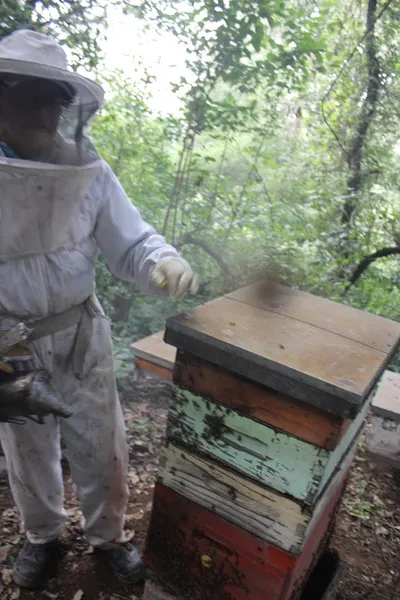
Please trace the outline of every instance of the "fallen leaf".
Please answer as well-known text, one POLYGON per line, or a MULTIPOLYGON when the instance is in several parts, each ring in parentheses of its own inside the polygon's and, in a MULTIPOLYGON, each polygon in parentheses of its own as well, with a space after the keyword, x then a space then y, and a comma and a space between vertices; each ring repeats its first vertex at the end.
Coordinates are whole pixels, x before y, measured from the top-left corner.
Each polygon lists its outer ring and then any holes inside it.
POLYGON ((131 519, 136 520, 140 520, 143 518, 144 514, 144 513, 143 509, 139 509, 141 510, 135 512, 135 513, 128 514, 126 517, 127 520, 131 519))
POLYGON ((126 529, 125 532, 125 537, 127 541, 131 541, 133 539, 135 535, 135 531, 130 529, 126 529))
POLYGON ((21 540, 21 535, 16 535, 9 538, 9 542, 14 545, 19 544, 19 543, 21 540))
POLYGON ((78 590, 73 597, 73 600, 80 600, 82 599, 84 594, 83 590, 78 590))
POLYGON ((12 570, 7 568, 3 568, 1 572, 3 582, 7 585, 10 585, 12 582, 12 570))
POLYGON ((20 597, 20 588, 17 588, 13 590, 11 596, 10 595, 11 600, 18 600, 20 597))
POLYGON ((2 516, 3 518, 8 519, 15 520, 16 518, 16 514, 14 510, 14 509, 9 508, 11 509, 5 509, 7 510, 3 511, 2 516))
POLYGON ((378 535, 387 536, 389 533, 388 529, 387 529, 384 527, 377 527, 375 531, 376 535, 378 535))
POLYGON ((2 562, 7 558, 8 554, 12 549, 12 546, 10 545, 5 545, 0 548, 0 562, 2 562))
POLYGON ((373 500, 375 505, 379 506, 383 506, 386 504, 375 494, 374 493, 373 500))

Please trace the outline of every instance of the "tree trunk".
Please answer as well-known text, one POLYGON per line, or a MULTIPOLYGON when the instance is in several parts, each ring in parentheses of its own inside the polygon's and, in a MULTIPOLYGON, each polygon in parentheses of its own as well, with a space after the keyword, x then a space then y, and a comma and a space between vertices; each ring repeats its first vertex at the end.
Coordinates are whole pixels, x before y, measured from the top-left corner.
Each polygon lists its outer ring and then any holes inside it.
POLYGON ((380 68, 376 50, 375 31, 375 27, 377 7, 377 0, 368 0, 366 27, 365 49, 367 65, 367 86, 365 92, 365 96, 358 119, 356 130, 347 157, 347 162, 349 169, 349 174, 347 182, 347 199, 343 208, 342 219, 342 223, 350 228, 353 222, 354 214, 357 208, 357 196, 361 190, 363 181, 362 162, 365 143, 368 130, 373 120, 376 110, 380 87, 380 68))

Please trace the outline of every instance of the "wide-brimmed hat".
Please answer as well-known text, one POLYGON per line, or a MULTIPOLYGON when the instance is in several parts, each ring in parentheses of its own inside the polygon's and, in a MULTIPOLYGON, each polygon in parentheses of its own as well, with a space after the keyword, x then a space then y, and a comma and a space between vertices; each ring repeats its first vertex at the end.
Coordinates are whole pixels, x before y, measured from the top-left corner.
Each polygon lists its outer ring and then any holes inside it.
POLYGON ((104 98, 104 92, 101 86, 89 79, 69 69, 66 53, 60 45, 51 37, 31 30, 21 29, 3 38, 0 42, 0 74, 9 74, 33 77, 68 83, 73 87, 76 93, 72 107, 81 107, 85 110, 95 110, 102 105, 104 98))

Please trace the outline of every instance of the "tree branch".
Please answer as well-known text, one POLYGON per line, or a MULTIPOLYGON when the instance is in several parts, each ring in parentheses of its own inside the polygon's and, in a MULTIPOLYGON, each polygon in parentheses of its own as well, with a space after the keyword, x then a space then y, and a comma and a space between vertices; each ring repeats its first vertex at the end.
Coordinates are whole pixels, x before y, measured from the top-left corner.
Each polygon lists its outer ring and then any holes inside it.
POLYGON ((185 233, 182 239, 176 244, 176 248, 179 249, 185 245, 195 245, 203 249, 216 263, 224 274, 229 278, 231 277, 230 269, 222 258, 217 250, 213 248, 204 240, 197 238, 193 237, 191 233, 185 233))
POLYGON ((393 247, 386 247, 379 250, 363 258, 359 264, 354 271, 350 279, 345 291, 348 291, 352 285, 354 285, 371 263, 378 259, 394 255, 400 254, 400 246, 393 247))

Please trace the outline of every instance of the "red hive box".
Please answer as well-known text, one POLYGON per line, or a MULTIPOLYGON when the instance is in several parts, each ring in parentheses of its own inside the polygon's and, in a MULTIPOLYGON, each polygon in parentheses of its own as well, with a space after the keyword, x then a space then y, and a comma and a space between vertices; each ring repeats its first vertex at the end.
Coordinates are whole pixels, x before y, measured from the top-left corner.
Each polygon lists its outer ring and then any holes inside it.
POLYGON ((320 516, 300 555, 295 556, 261 540, 190 501, 161 484, 156 484, 153 509, 147 543, 146 562, 166 585, 175 592, 179 600, 287 600, 295 598, 296 590, 301 590, 303 581, 320 554, 328 543, 330 527, 333 523, 332 517, 342 493, 347 473, 345 473, 326 509, 320 516))

